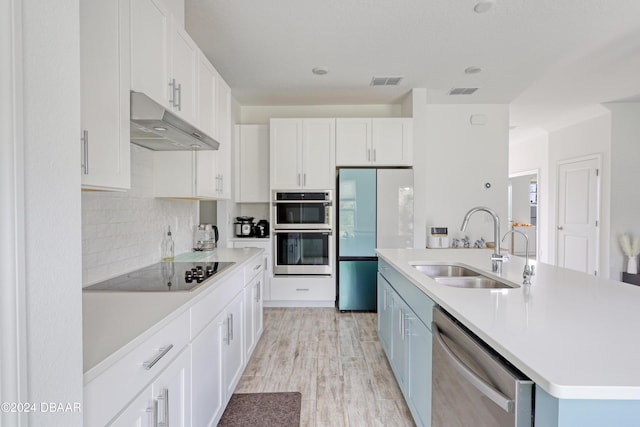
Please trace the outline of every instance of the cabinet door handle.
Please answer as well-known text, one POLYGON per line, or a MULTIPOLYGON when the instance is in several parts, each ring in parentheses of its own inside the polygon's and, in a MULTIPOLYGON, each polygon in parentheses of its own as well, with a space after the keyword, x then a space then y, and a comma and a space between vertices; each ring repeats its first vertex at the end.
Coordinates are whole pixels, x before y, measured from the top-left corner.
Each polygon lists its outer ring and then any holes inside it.
POLYGON ((303 176, 303 186, 307 187, 306 186, 306 181, 307 183, 306 178, 306 173, 304 173, 303 176))
POLYGON ((169 427, 169 393, 168 388, 164 388, 161 395, 157 398, 156 402, 162 401, 164 410, 163 411, 163 418, 162 422, 157 421, 157 427, 169 427))
POLYGON ((170 90, 169 101, 168 99, 169 104, 173 107, 175 107, 175 79, 171 79, 169 83, 170 90))
POLYGON ((154 398, 153 403, 153 407, 147 409, 147 412, 151 412, 151 423, 152 427, 158 427, 158 400, 154 398))
POLYGON ((370 159, 371 155, 371 150, 369 149, 367 149, 367 161, 368 161, 372 160, 370 159))
POLYGON ((147 370, 149 370, 161 359, 173 348, 173 344, 169 344, 168 346, 160 348, 159 351, 154 358, 150 360, 143 363, 143 367, 147 370))
POLYGON ((257 265, 252 269, 255 271, 259 269, 262 265, 263 264, 259 264, 257 265))
POLYGON ((300 173, 298 173, 297 176, 297 185, 299 186, 301 185, 300 180, 300 173))
POLYGON ((257 289, 257 297, 256 302, 260 302, 261 298, 261 281, 258 281, 256 285, 257 289))
POLYGON ((180 111, 181 111, 181 84, 178 84, 177 87, 177 110, 180 111))
POLYGON ((376 162, 376 149, 373 149, 373 161, 376 162))
POLYGON ((229 341, 231 341, 234 339, 234 335, 233 318, 233 313, 230 313, 230 333, 230 337, 229 341))
POLYGON ((88 130, 83 130, 81 139, 82 143, 83 156, 82 165, 84 175, 88 175, 89 171, 89 167, 88 162, 89 164, 88 151, 88 130))

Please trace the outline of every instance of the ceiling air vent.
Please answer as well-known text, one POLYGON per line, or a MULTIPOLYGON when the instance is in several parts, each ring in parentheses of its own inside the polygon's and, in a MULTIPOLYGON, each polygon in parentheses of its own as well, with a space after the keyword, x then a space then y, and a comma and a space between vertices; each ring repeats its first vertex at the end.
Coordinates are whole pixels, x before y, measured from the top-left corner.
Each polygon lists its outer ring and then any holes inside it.
POLYGON ((371 81, 370 85, 373 86, 395 86, 399 84, 403 79, 403 77, 401 76, 376 77, 374 76, 371 81))
POLYGON ((479 89, 477 88, 453 88, 449 90, 449 95, 470 95, 477 91, 479 89))

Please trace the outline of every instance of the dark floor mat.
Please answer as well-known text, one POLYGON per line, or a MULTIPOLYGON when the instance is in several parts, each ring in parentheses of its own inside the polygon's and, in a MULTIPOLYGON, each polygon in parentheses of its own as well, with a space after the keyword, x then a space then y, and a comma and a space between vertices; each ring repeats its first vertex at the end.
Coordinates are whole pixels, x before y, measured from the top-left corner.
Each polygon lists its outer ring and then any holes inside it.
POLYGON ((301 393, 297 392, 281 392, 277 393, 243 393, 233 394, 218 425, 220 427, 299 427, 300 423, 301 399, 301 393))

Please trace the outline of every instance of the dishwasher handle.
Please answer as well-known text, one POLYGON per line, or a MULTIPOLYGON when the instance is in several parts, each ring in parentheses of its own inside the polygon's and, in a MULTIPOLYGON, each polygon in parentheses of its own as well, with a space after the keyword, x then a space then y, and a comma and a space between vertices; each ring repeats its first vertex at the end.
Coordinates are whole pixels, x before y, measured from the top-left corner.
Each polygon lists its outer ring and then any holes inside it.
POLYGON ((515 404, 514 400, 510 399, 506 396, 494 388, 483 379, 478 376, 466 365, 461 361, 447 345, 444 341, 441 335, 437 324, 434 322, 432 326, 433 335, 437 342, 442 348, 453 366, 461 375, 481 393, 492 401, 506 412, 509 413, 513 412, 515 404))

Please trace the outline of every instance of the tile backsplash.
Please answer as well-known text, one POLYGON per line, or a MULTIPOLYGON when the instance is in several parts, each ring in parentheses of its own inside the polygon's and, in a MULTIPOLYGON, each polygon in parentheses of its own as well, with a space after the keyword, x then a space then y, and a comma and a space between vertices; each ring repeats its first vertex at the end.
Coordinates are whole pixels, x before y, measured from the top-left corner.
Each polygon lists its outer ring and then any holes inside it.
POLYGON ((175 255, 192 250, 192 226, 198 221, 198 202, 189 200, 153 199, 153 152, 131 144, 131 190, 124 192, 82 192, 83 287, 159 261, 161 242, 170 225, 175 245, 175 255))

